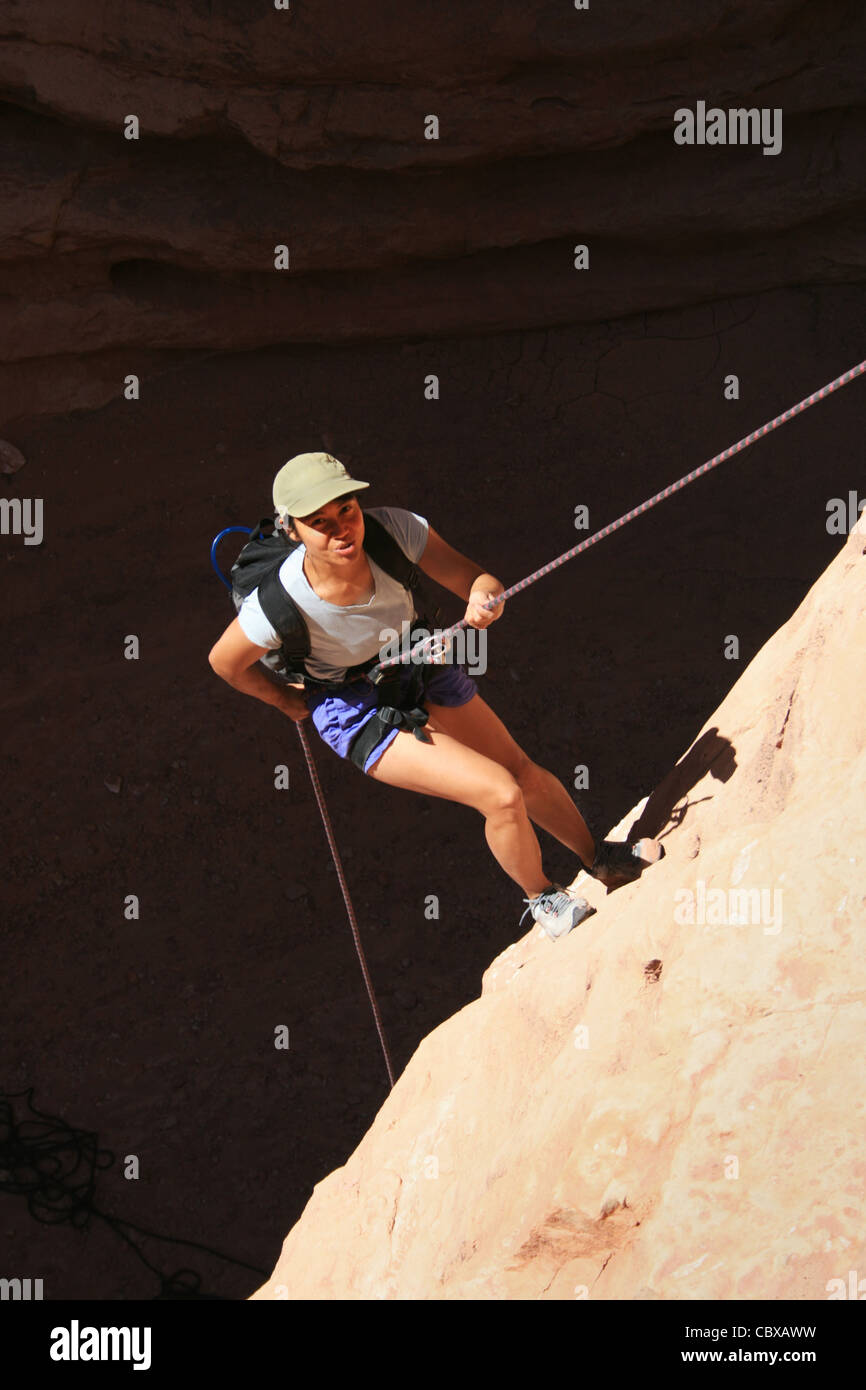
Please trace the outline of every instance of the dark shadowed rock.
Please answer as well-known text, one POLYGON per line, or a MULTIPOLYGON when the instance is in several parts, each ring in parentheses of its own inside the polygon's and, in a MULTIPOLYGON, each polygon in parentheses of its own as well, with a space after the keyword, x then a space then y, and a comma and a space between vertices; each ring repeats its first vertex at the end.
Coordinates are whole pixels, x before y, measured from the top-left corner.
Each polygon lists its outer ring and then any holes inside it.
POLYGON ((338 5, 278 12, 264 2, 253 16, 249 4, 132 2, 91 23, 61 0, 34 6, 11 0, 0 23, 0 94, 3 98, 4 171, 0 207, 0 384, 7 420, 27 413, 95 405, 119 394, 129 370, 146 375, 180 354, 313 342, 476 333, 592 321, 794 284, 860 281, 864 270, 863 110, 858 51, 866 20, 838 0, 816 9, 778 0, 647 6, 641 0, 583 11, 475 0, 451 11, 435 5, 366 6, 362 19, 338 5), (673 141, 674 111, 702 100, 729 106, 771 105, 784 111, 782 152, 768 157, 758 148, 684 148, 673 141), (574 269, 574 247, 589 246, 589 271, 574 269), (289 269, 274 269, 274 247, 288 247, 289 269), (134 114, 141 138, 124 139, 124 121, 134 114), (439 121, 439 139, 424 138, 429 117, 439 121))

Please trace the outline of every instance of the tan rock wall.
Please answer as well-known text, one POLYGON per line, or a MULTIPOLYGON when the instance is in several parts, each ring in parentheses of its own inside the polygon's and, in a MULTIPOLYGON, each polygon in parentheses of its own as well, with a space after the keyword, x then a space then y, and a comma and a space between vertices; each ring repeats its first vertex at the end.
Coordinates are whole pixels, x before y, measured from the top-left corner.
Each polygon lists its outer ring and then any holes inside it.
POLYGON ((354 1155, 318 1185, 300 1221, 287 1236, 274 1274, 253 1298, 550 1299, 826 1299, 828 1282, 866 1265, 861 1213, 866 1161, 863 1145, 862 1042, 866 1013, 864 819, 866 804, 866 522, 862 521, 791 619, 760 651, 659 791, 626 816, 614 835, 635 823, 662 836, 668 853, 641 881, 608 895, 592 880, 580 885, 600 909, 594 918, 555 944, 535 929, 504 952, 485 973, 481 997, 425 1038, 354 1155))

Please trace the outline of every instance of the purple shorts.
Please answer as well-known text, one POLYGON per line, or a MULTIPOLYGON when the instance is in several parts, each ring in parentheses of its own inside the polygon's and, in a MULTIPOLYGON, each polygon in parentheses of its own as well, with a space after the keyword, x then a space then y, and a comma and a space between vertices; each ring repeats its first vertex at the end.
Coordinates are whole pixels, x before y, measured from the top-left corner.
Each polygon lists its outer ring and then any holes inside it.
MULTIPOLYGON (((350 745, 354 737, 375 714, 377 706, 377 691, 370 681, 363 677, 345 686, 339 693, 318 693, 313 689, 307 691, 306 700, 314 724, 322 739, 342 758, 348 758, 350 745)), ((428 702, 450 707, 459 707, 469 702, 477 692, 477 684, 460 665, 444 664, 431 674, 418 703, 428 702)), ((365 760, 364 773, 368 771, 401 730, 397 728, 384 729, 382 738, 365 760)), ((401 690, 408 689, 413 670, 407 663, 401 678, 401 690)))

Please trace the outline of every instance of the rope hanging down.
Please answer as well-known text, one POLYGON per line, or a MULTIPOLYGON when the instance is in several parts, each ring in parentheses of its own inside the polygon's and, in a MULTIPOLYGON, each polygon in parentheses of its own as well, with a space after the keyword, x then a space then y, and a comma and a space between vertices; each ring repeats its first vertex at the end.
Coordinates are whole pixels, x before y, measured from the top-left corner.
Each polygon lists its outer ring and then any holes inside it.
MULTIPOLYGON (((491 610, 498 604, 527 587, 660 502, 669 497, 714 467, 852 380, 866 370, 866 359, 800 402, 628 512, 488 602, 483 606, 491 610)), ((464 618, 435 636, 423 639, 410 652, 382 661, 372 671, 378 671, 395 664, 411 660, 419 653, 435 644, 436 650, 441 650, 440 643, 468 624, 464 618)))
POLYGON ((371 1005, 389 1077, 391 1088, 396 1084, 391 1059, 376 999, 361 942, 352 902, 350 897, 329 816, 322 792, 307 735, 302 721, 296 721, 296 727, 302 746, 338 877, 367 991, 371 1005))
MULTIPOLYGON (((519 592, 706 473, 711 469, 866 371, 866 359, 825 386, 628 512, 488 602, 484 606, 490 608, 519 592)), ((346 883, 327 809, 324 800, 303 723, 298 720, 295 725, 302 745, 339 880, 389 1076, 391 1087, 395 1084, 394 1072, 375 995, 364 955, 353 907, 346 883)), ((369 674, 400 662, 408 661, 434 644, 441 651, 440 643, 467 625, 465 618, 434 637, 425 638, 407 653, 381 662, 369 674)))

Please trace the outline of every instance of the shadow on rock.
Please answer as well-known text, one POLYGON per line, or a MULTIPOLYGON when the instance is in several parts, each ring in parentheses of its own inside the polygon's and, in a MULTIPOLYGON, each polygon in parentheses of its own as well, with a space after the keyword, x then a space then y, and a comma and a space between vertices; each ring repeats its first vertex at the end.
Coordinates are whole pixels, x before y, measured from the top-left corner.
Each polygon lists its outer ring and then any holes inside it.
MULTIPOLYGON (((667 826, 667 833, 683 823, 690 807, 698 802, 689 801, 689 793, 703 778, 708 771, 718 781, 727 782, 736 770, 735 749, 729 740, 720 735, 715 727, 705 732, 651 794, 643 811, 629 832, 629 841, 633 843, 644 836, 663 838, 660 833, 667 826)), ((698 800, 707 800, 712 798, 703 797, 698 800)))

